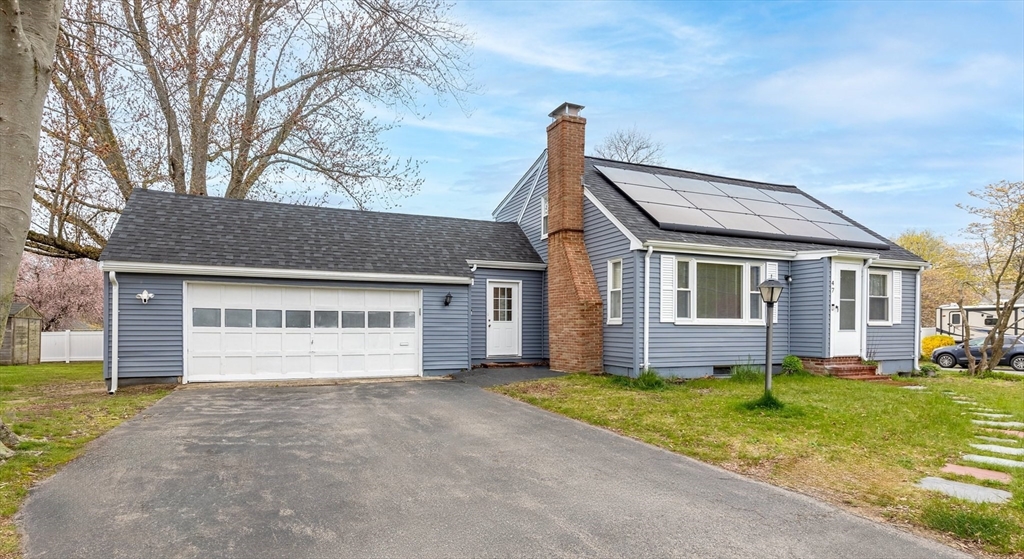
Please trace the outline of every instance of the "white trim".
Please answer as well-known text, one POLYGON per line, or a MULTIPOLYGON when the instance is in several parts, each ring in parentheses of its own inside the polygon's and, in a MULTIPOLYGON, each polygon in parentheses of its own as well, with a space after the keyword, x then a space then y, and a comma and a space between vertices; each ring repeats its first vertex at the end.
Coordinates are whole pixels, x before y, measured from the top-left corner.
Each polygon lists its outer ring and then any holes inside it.
POLYGON ((545 220, 549 215, 549 209, 548 194, 546 193, 540 198, 541 204, 540 210, 539 225, 541 235, 541 239, 547 239, 549 235, 549 220, 545 224, 545 220))
POLYGON ((868 269, 866 278, 868 286, 866 290, 867 304, 866 324, 869 326, 893 326, 894 303, 893 284, 892 272, 887 270, 876 270, 868 269), (872 275, 884 276, 886 279, 886 294, 888 308, 886 320, 872 320, 870 315, 871 313, 871 307, 870 303, 872 297, 870 284, 872 275))
POLYGON ((516 184, 502 200, 496 208, 492 212, 492 217, 495 217, 514 196, 525 183, 526 178, 530 176, 531 172, 538 164, 542 159, 546 160, 547 152, 545 149, 531 166, 527 172, 519 179, 516 184))
POLYGON ((189 282, 185 279, 182 283, 182 351, 183 360, 182 379, 182 384, 188 384, 188 365, 189 361, 188 350, 189 327, 188 298, 188 286, 189 282))
MULTIPOLYGON (((834 250, 789 251, 785 250, 719 246, 705 244, 648 240, 641 245, 645 248, 652 247, 660 252, 664 252, 718 256, 789 261, 794 260, 818 260, 831 257, 844 259, 859 260, 877 258, 878 254, 874 253, 834 250)), ((917 267, 912 263, 904 263, 911 267, 917 267)))
POLYGON ((110 365, 111 383, 107 393, 114 394, 117 389, 118 378, 119 344, 119 284, 117 280, 115 270, 110 270, 108 275, 111 286, 111 313, 110 324, 111 334, 110 365))
MULTIPOLYGON (((914 350, 912 355, 913 370, 918 370, 918 362, 921 352, 921 345, 922 341, 921 336, 920 318, 921 314, 921 276, 924 269, 919 269, 915 274, 915 301, 913 325, 915 336, 915 341, 914 350)), ((939 326, 938 321, 936 321, 936 325, 939 326)))
MULTIPOLYGON (((750 285, 750 267, 755 266, 761 268, 762 276, 766 274, 764 263, 753 262, 742 262, 701 258, 703 259, 690 258, 689 281, 691 297, 690 318, 686 319, 675 316, 677 311, 674 298, 678 292, 678 286, 674 284, 673 297, 673 313, 675 325, 733 325, 744 326, 757 325, 762 326, 766 325, 765 308, 762 307, 761 318, 757 319, 750 318, 749 297, 753 292, 750 285), (741 318, 700 318, 696 317, 699 292, 697 285, 697 269, 700 264, 717 264, 735 266, 741 268, 740 300, 741 304, 741 318)), ((674 259, 677 266, 680 259, 674 259)), ((674 271, 678 273, 677 267, 674 271)))
POLYGON ((643 299, 644 309, 643 318, 644 322, 643 327, 643 364, 642 369, 646 370, 650 368, 649 357, 649 345, 650 305, 649 297, 650 287, 650 259, 653 252, 653 248, 648 246, 644 259, 644 286, 643 299))
MULTIPOLYGON (((527 270, 542 271, 547 269, 547 264, 543 263, 532 263, 514 262, 496 261, 474 260, 465 261, 472 267, 512 270, 527 270)), ((475 269, 470 271, 475 271, 475 269)))
POLYGON ((892 300, 891 305, 890 320, 893 325, 897 325, 902 324, 903 300, 903 272, 900 270, 892 270, 891 273, 891 293, 892 300))
POLYGON ((932 267, 930 263, 926 262, 911 262, 876 258, 873 263, 875 266, 906 269, 921 270, 929 269, 932 267))
POLYGON ((485 354, 486 358, 502 358, 513 357, 522 358, 523 328, 522 303, 522 280, 486 279, 485 322, 490 321, 493 311, 493 297, 491 289, 491 283, 506 284, 517 284, 517 289, 515 300, 515 311, 517 318, 519 334, 518 332, 517 349, 516 354, 512 355, 500 354, 489 354, 488 336, 491 328, 487 328, 485 336, 485 354))
POLYGON ((665 323, 674 323, 676 311, 675 290, 676 277, 677 271, 676 265, 677 260, 675 256, 663 253, 660 257, 660 268, 659 291, 660 298, 659 307, 659 312, 660 322, 665 323))
POLYGON ((645 245, 616 218, 592 193, 586 186, 583 187, 584 196, 629 240, 630 244, 629 250, 641 250, 645 245))
POLYGON ((547 159, 547 153, 545 149, 542 156, 543 162, 540 169, 539 167, 533 180, 525 201, 516 221, 517 223, 521 223, 526 212, 542 173, 543 166, 546 165, 547 159))
POLYGON ((608 312, 606 314, 606 325, 623 325, 623 296, 624 292, 623 277, 623 260, 619 258, 607 260, 606 283, 606 296, 608 312), (612 270, 615 263, 619 263, 619 279, 620 287, 617 289, 620 295, 619 302, 619 315, 617 319, 612 317, 611 295, 613 290, 612 283, 612 270))
POLYGON ((339 272, 316 270, 304 270, 223 266, 191 265, 115 261, 105 261, 100 263, 103 270, 127 273, 148 273, 182 275, 198 275, 287 279, 313 279, 343 281, 361 281, 399 283, 425 283, 469 285, 472 278, 461 277, 426 275, 349 272, 339 272))

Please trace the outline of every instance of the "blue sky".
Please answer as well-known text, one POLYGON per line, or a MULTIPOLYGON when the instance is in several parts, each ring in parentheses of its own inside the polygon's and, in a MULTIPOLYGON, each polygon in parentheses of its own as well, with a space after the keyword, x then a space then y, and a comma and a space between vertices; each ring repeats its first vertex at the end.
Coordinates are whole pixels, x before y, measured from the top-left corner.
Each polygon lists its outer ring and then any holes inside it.
POLYGON ((588 150, 616 128, 635 126, 663 144, 666 166, 716 174, 795 185, 886 236, 911 228, 927 228, 955 237, 968 219, 954 204, 968 200, 966 192, 999 180, 1024 181, 1024 2, 657 3, 463 2, 453 12, 476 38, 472 59, 478 94, 470 97, 468 114, 455 103, 428 103, 424 119, 408 117, 385 138, 393 155, 423 160, 421 193, 398 201, 396 211, 488 219, 491 211, 544 148, 547 114, 564 100, 586 105, 588 150))

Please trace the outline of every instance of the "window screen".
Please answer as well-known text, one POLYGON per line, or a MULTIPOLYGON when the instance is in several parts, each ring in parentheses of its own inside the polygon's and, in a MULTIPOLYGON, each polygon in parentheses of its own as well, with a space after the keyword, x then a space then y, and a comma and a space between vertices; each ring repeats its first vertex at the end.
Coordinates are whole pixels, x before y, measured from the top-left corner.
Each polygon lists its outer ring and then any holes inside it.
POLYGON ((742 276, 743 266, 727 264, 697 263, 697 270, 696 303, 697 318, 726 319, 742 319, 742 276))
POLYGON ((192 325, 195 327, 220 327, 221 312, 219 308, 193 308, 192 325))

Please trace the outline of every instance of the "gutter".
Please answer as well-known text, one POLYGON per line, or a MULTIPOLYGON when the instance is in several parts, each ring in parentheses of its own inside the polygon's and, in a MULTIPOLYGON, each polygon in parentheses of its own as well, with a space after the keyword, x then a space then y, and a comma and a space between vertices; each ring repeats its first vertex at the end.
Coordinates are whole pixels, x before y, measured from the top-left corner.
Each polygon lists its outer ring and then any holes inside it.
POLYGON ((649 361, 649 316, 650 310, 649 299, 650 277, 650 259, 654 250, 654 246, 648 246, 644 259, 644 310, 643 339, 643 370, 647 370, 650 366, 649 361))
POLYGON ((915 277, 915 318, 914 322, 915 328, 915 344, 912 356, 912 369, 916 371, 918 368, 918 361, 921 349, 921 323, 920 319, 921 313, 921 276, 924 268, 917 270, 915 277))
POLYGON ((118 348, 119 342, 118 338, 119 324, 119 285, 117 281, 115 271, 109 271, 109 280, 112 286, 111 303, 111 342, 110 365, 111 379, 108 393, 112 395, 116 393, 118 380, 118 348))
POLYGON ((871 358, 868 355, 867 339, 868 321, 870 309, 870 277, 869 270, 876 258, 868 258, 864 261, 862 277, 862 308, 861 349, 861 358, 867 360, 871 358))

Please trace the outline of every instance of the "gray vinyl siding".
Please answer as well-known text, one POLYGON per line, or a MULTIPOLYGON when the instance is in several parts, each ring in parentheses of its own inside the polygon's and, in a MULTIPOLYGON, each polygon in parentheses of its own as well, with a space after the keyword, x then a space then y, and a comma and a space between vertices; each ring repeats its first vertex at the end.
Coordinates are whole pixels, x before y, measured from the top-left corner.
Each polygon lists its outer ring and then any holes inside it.
POLYGON ((590 201, 584 199, 584 239, 604 306, 603 330, 604 364, 609 372, 633 374, 638 366, 635 349, 636 322, 635 317, 635 279, 636 270, 634 254, 630 249, 630 241, 590 201), (610 325, 607 320, 609 308, 608 279, 608 261, 613 259, 622 259, 622 324, 610 325))
POLYGON ((547 336, 547 324, 544 306, 545 293, 544 272, 538 271, 509 270, 485 268, 478 268, 475 273, 474 284, 470 289, 471 303, 471 331, 473 364, 478 364, 485 361, 499 362, 541 360, 546 358, 547 336), (522 354, 521 358, 487 359, 487 280, 502 280, 521 281, 521 334, 522 354))
POLYGON ((790 293, 791 310, 790 335, 790 352, 801 357, 828 357, 830 293, 829 288, 830 260, 826 259, 791 261, 791 271, 792 281, 787 288, 790 293))
MULTIPOLYGON (((734 365, 750 363, 763 366, 765 358, 766 327, 762 325, 720 325, 698 324, 677 325, 660 321, 660 260, 663 253, 656 252, 651 255, 650 288, 650 307, 649 356, 650 366, 663 375, 672 375, 686 377, 697 377, 711 375, 716 367, 730 367, 734 365)), ((773 362, 778 365, 788 353, 788 347, 791 300, 791 290, 787 289, 779 303, 778 322, 774 324, 773 362)), ((738 263, 764 264, 766 260, 697 256, 675 253, 676 258, 695 258, 699 261, 704 260, 727 261, 738 263)), ((790 274, 790 262, 778 261, 780 278, 790 274)))
MULTIPOLYGON (((343 282, 197 276, 138 274, 117 274, 120 289, 119 338, 119 377, 178 377, 182 375, 183 325, 182 287, 184 281, 266 284, 293 286, 349 288, 415 289, 423 291, 422 311, 423 344, 422 351, 424 375, 446 374, 470 367, 469 304, 469 286, 420 284, 343 282), (145 289, 156 295, 145 306, 134 296, 145 289), (443 306, 444 296, 450 292, 454 295, 450 306, 443 306)), ((104 378, 110 378, 110 306, 111 287, 107 281, 105 320, 107 336, 107 354, 104 364, 104 378)))
POLYGON ((539 169, 540 176, 531 194, 532 176, 528 178, 527 182, 495 217, 496 221, 517 221, 524 204, 527 206, 519 225, 542 260, 547 261, 547 239, 541 237, 541 200, 547 193, 548 169, 546 164, 539 169))
MULTIPOLYGON (((538 170, 534 169, 534 172, 521 178, 519 182, 512 188, 519 187, 519 188, 502 208, 498 213, 494 214, 495 221, 504 222, 513 221, 517 220, 524 204, 530 194, 530 190, 538 170)), ((544 173, 544 179, 546 182, 546 164, 541 167, 540 172, 544 173)))
MULTIPOLYGON (((900 310, 901 323, 890 326, 867 326, 867 346, 865 350, 865 358, 878 361, 880 372, 889 374, 901 371, 908 371, 914 368, 913 358, 917 353, 915 349, 915 331, 919 323, 914 313, 917 275, 915 270, 902 270, 902 306, 900 310)), ((869 271, 890 271, 884 268, 871 267, 869 271)))

